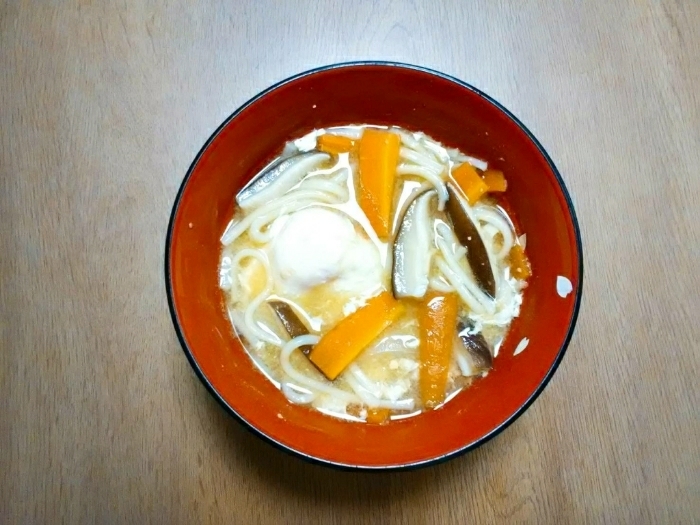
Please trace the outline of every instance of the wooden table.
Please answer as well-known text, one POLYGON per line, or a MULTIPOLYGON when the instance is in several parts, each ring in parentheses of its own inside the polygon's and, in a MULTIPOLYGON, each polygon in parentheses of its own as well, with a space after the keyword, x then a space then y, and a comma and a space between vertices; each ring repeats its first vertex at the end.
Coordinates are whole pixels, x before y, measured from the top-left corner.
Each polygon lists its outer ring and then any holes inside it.
POLYGON ((4 523, 490 523, 689 523, 700 519, 699 311, 700 307, 700 2, 693 0, 580 1, 374 1, 96 2, 9 2, 0 6, 0 521, 4 523), (374 57, 420 64, 457 76, 488 92, 520 116, 551 153, 572 193, 582 226, 586 271, 583 304, 575 337, 554 380, 529 411, 502 435, 476 451, 439 467, 407 473, 370 475, 334 472, 287 456, 250 435, 220 409, 197 380, 179 346, 168 314, 163 275, 164 239, 172 201, 189 164, 210 133, 240 104, 275 81, 320 64, 374 57))

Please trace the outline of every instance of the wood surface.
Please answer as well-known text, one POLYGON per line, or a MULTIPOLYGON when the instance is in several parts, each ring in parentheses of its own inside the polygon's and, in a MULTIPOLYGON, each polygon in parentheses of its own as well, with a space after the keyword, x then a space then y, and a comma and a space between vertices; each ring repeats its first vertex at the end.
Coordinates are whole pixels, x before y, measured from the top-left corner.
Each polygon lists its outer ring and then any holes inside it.
POLYGON ((372 523, 700 523, 699 297, 700 280, 700 3, 696 0, 308 1, 4 1, 0 10, 0 523, 235 523, 363 524, 372 523), (219 408, 196 378, 178 344, 167 307, 163 273, 164 242, 171 205, 188 166, 210 133, 241 103, 276 81, 319 64, 369 58, 404 61, 435 68, 483 88, 519 116, 549 150, 569 187, 579 215, 585 251, 584 296, 577 329, 568 353, 550 385, 527 413, 501 435, 473 453, 437 467, 407 473, 374 475, 336 472, 285 455, 249 434, 219 408))

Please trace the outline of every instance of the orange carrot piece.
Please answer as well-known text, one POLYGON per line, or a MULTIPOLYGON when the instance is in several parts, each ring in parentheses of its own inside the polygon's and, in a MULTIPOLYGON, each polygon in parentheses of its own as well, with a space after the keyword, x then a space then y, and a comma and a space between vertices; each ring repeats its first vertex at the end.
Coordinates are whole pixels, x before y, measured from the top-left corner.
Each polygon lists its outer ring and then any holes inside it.
POLYGON ((405 310, 404 306, 394 298, 390 292, 386 291, 368 301, 367 304, 345 318, 323 336, 310 353, 309 358, 316 367, 323 372, 328 379, 333 380, 384 330, 394 322, 405 310))
POLYGON ((457 325, 458 305, 458 298, 456 294, 429 293, 421 302, 419 315, 420 345, 419 353, 421 365, 419 379, 419 385, 422 401, 426 407, 432 408, 443 402, 445 397, 450 363, 452 358, 453 344, 457 325))
POLYGON ((470 205, 474 205, 488 190, 488 186, 479 175, 474 167, 467 162, 465 162, 452 171, 452 177, 467 198, 470 205))
POLYGON ((364 130, 359 142, 359 203, 379 238, 385 241, 390 237, 395 180, 400 148, 400 136, 388 131, 369 128, 364 130))
POLYGON ((355 147, 355 141, 347 137, 329 134, 323 134, 317 138, 317 148, 321 151, 333 155, 349 152, 355 147))
POLYGON ((507 182, 502 171, 498 170, 488 170, 484 172, 483 179, 486 184, 488 188, 488 192, 505 192, 507 188, 507 182))
POLYGON ((367 423, 376 424, 381 424, 385 422, 389 419, 391 413, 389 409, 385 408, 373 408, 367 410, 367 415, 366 419, 367 423))
POLYGON ((524 280, 529 278, 532 273, 531 266, 529 261, 522 246, 516 244, 511 249, 509 253, 509 262, 511 273, 515 278, 524 280))

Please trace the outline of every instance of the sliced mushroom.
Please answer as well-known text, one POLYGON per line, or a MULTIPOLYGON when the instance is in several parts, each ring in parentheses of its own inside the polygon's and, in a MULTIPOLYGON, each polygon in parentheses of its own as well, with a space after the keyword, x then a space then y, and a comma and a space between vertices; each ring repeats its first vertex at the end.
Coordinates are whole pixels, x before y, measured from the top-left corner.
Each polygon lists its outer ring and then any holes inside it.
POLYGON ((493 356, 489 345, 481 333, 471 333, 464 323, 460 322, 458 326, 459 336, 462 342, 463 346, 467 351, 474 367, 480 371, 485 371, 491 369, 493 365, 493 356))
POLYGON ((471 217, 466 204, 452 185, 448 182, 447 186, 449 197, 446 208, 447 214, 452 222, 455 234, 460 243, 467 248, 467 258, 476 280, 482 290, 493 298, 496 296, 496 284, 492 265, 483 240, 476 225, 471 217))
POLYGON ((285 158, 280 158, 275 160, 255 176, 236 196, 236 201, 242 209, 249 209, 270 201, 282 195, 299 183, 306 174, 315 169, 330 158, 328 154, 312 151, 285 158))
POLYGON ((406 207, 403 215, 400 221, 398 231, 394 241, 393 249, 392 286, 394 298, 412 297, 419 298, 424 296, 428 287, 430 269, 432 254, 432 219, 431 200, 436 194, 435 190, 427 189, 416 194, 406 207))
MULTIPOLYGON (((288 303, 281 301, 267 301, 281 322, 290 337, 293 338, 304 335, 307 335, 309 332, 307 328, 294 311, 292 307, 288 303)), ((299 348, 307 357, 313 347, 309 345, 306 345, 299 348)))

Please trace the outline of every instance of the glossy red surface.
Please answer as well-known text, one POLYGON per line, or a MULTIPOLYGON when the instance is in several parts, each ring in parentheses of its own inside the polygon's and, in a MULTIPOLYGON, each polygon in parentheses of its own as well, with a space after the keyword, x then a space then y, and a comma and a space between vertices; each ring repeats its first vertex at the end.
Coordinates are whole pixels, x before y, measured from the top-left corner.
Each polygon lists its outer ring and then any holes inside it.
POLYGON ((348 466, 375 467, 410 466, 449 456, 479 443, 512 419, 528 403, 554 369, 572 330, 580 295, 580 243, 565 191, 548 159, 519 124, 483 95, 449 78, 420 69, 384 64, 346 65, 306 74, 281 84, 253 100, 231 117, 203 150, 187 177, 172 217, 166 266, 171 306, 182 341, 200 375, 228 407, 254 429, 285 448, 321 461, 348 466), (290 403, 252 364, 223 313, 223 296, 217 285, 217 268, 220 251, 219 239, 232 214, 234 195, 289 140, 317 128, 353 123, 392 124, 423 131, 441 142, 488 161, 491 167, 503 170, 508 179, 507 203, 527 237, 527 248, 534 274, 526 291, 522 310, 495 362, 494 371, 438 410, 383 426, 344 422, 290 403), (559 274, 571 280, 575 291, 564 299, 555 290, 559 274), (515 357, 512 352, 523 337, 531 339, 527 350, 515 357))

